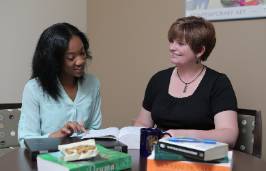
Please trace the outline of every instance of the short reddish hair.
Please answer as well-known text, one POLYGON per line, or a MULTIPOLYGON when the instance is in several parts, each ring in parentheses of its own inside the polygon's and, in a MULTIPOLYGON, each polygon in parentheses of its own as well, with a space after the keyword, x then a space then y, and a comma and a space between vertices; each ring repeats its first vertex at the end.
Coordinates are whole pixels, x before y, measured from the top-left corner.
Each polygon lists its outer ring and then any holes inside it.
POLYGON ((190 47, 193 51, 195 53, 197 53, 201 51, 202 47, 205 47, 205 51, 201 58, 202 61, 206 61, 214 47, 216 43, 215 29, 212 23, 206 20, 201 17, 191 16, 187 17, 185 17, 177 19, 171 26, 168 32, 168 38, 169 42, 173 42, 175 40, 182 41, 184 40, 190 47))

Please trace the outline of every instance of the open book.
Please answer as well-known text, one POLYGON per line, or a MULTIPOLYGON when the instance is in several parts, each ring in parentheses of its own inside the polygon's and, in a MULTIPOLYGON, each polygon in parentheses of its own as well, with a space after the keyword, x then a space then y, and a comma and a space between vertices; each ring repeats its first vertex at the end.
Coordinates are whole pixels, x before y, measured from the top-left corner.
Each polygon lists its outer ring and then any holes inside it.
POLYGON ((90 138, 94 138, 99 139, 103 138, 104 139, 112 139, 117 140, 127 145, 128 147, 128 149, 139 149, 140 147, 140 129, 143 127, 139 127, 129 126, 128 127, 124 127, 120 129, 116 127, 111 127, 103 129, 95 130, 90 130, 82 135, 81 139, 90 138))

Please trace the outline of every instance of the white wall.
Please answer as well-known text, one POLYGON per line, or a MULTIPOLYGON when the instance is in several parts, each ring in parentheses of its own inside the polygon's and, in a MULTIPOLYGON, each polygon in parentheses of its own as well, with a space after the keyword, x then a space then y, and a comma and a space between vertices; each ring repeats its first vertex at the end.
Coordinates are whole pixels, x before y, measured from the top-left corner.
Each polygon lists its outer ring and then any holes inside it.
POLYGON ((11 0, 1 0, 0 3, 0 77, 0 103, 5 103, 20 102, 24 85, 30 77, 31 69, 31 62, 34 50, 38 39, 43 30, 47 27, 58 22, 68 22, 76 26, 86 33, 87 31, 87 0, 11 0))

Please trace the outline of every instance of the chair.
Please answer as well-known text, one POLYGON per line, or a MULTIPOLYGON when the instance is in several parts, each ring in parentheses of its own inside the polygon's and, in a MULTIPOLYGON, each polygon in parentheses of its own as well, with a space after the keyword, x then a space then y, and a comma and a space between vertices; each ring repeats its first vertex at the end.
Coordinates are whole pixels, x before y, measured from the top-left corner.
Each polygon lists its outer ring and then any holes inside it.
POLYGON ((246 109, 238 109, 238 117, 239 135, 237 141, 235 145, 235 149, 255 156, 261 158, 262 144, 262 125, 261 112, 256 110, 246 109))
POLYGON ((5 109, 16 109, 21 108, 22 104, 20 103, 2 103, 4 104, 0 104, 0 110, 5 109))
POLYGON ((18 146, 18 140, 17 135, 18 123, 20 116, 20 109, 22 105, 21 103, 7 103, 3 104, 0 104, 0 148, 13 147, 18 146))

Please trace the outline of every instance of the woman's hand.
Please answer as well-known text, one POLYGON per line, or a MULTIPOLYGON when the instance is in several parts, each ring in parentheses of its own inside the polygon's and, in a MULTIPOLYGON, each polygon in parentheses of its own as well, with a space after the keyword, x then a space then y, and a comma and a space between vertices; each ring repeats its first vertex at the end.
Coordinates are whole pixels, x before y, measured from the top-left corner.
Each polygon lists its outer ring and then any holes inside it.
POLYGON ((69 136, 73 134, 75 132, 86 132, 86 128, 85 130, 84 125, 74 121, 71 121, 67 122, 64 126, 64 127, 57 131, 49 135, 49 137, 58 138, 69 136))

